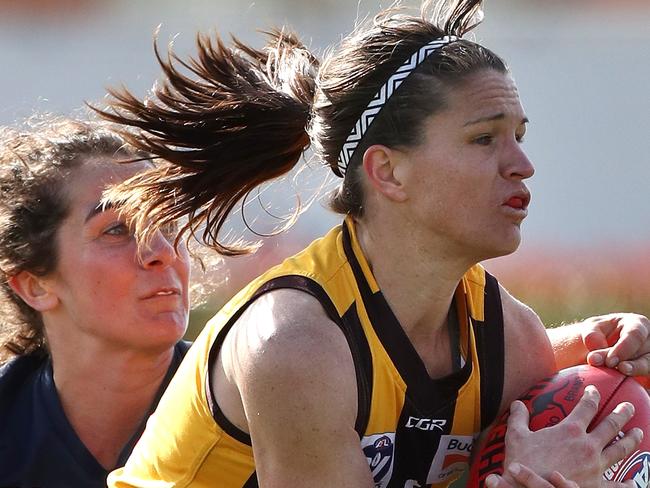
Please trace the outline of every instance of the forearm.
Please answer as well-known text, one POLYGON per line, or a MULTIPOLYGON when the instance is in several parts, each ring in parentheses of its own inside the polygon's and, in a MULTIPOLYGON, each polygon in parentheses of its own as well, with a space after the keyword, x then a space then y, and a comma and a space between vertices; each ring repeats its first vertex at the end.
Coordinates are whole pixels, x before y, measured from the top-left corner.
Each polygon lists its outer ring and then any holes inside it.
POLYGON ((553 328, 547 329, 547 334, 552 346, 558 370, 585 363, 586 357, 588 351, 584 344, 581 333, 582 323, 575 323, 553 328))

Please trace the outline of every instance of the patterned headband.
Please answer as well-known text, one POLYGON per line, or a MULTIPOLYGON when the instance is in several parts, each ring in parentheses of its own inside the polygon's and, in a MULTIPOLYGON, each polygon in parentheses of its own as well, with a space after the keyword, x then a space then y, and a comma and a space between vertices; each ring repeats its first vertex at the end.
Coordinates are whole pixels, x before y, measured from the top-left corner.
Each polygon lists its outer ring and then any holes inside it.
POLYGON ((353 156, 356 149, 363 137, 378 114, 389 99, 407 77, 426 59, 434 52, 446 45, 459 39, 454 36, 444 36, 425 45, 409 57, 381 87, 361 115, 346 140, 339 155, 337 167, 339 176, 344 176, 349 163, 353 156))

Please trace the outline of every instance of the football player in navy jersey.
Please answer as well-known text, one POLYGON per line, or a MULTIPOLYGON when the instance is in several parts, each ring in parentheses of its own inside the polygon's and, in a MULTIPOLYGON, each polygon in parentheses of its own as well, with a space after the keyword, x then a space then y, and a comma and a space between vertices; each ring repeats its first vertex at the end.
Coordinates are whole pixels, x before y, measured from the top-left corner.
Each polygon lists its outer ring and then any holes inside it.
POLYGON ((1 343, 3 363, 0 369, 0 487, 79 488, 105 487, 107 472, 124 463, 164 389, 188 347, 181 339, 188 323, 189 253, 181 246, 176 251, 170 241, 176 236, 159 230, 146 248, 139 252, 132 232, 115 210, 100 204, 103 190, 153 165, 132 149, 104 124, 43 117, 26 127, 0 129, 0 201, 1 343), (131 165, 117 164, 124 159, 141 159, 131 165))

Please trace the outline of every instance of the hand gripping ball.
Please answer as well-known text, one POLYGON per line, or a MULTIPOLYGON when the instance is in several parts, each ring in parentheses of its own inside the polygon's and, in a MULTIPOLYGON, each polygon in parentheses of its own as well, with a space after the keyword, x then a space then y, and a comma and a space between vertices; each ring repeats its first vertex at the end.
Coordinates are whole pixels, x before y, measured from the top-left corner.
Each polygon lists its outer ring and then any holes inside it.
MULTIPOLYGON (((643 430, 644 438, 638 450, 605 471, 604 478, 611 481, 619 481, 634 480, 636 488, 648 488, 650 484, 650 395, 636 380, 610 368, 599 368, 585 365, 564 369, 553 376, 541 381, 528 390, 520 399, 527 407, 530 413, 530 429, 534 431, 555 425, 568 415, 581 398, 586 385, 594 385, 600 393, 601 398, 598 411, 591 425, 596 425, 624 400, 635 405, 635 414, 631 421, 623 428, 625 432, 636 426, 643 430)), ((484 487, 488 474, 502 474, 505 455, 505 437, 507 426, 507 410, 497 421, 479 446, 470 470, 468 487, 484 487)))

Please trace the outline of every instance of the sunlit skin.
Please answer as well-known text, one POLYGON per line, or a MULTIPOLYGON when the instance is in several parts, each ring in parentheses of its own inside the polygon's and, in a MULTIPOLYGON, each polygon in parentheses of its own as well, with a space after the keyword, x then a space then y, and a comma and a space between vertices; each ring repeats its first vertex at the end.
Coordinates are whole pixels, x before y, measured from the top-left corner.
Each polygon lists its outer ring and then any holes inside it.
POLYGON ((357 230, 361 244, 384 294, 432 376, 449 374, 448 341, 445 325, 453 293, 466 270, 483 259, 512 253, 521 242, 520 225, 526 216, 530 195, 524 181, 534 174, 534 168, 520 145, 526 130, 527 118, 520 102, 515 84, 510 75, 492 70, 480 70, 446 92, 444 108, 424 121, 419 144, 409 147, 370 146, 364 154, 363 167, 366 184, 364 215, 357 221, 357 230))
MULTIPOLYGON (((46 281, 58 300, 57 307, 49 312, 47 321, 58 323, 56 328, 66 328, 65 341, 70 342, 72 337, 77 337, 80 342, 102 343, 104 347, 147 349, 166 349, 182 337, 187 323, 189 305, 188 292, 189 261, 186 250, 182 247, 177 255, 169 241, 158 233, 138 259, 136 242, 124 221, 114 209, 102 209, 99 204, 103 191, 107 186, 123 180, 146 168, 143 164, 131 165, 119 165, 110 160, 86 163, 84 168, 73 175, 69 193, 70 212, 60 228, 57 237, 58 261, 56 270, 46 281)), ((56 341, 55 335, 48 334, 50 341, 56 341)))
POLYGON ((155 234, 149 246, 138 253, 138 244, 117 210, 100 206, 103 191, 109 186, 123 181, 148 167, 145 163, 119 164, 108 156, 85 160, 66 180, 66 199, 68 211, 56 234, 56 268, 44 277, 22 272, 9 281, 28 304, 41 313, 53 366, 55 385, 67 418, 80 439, 101 465, 108 469, 115 467, 118 455, 146 414, 169 367, 175 345, 186 331, 189 309, 188 284, 190 267, 187 250, 182 245, 176 253, 172 243, 174 235, 155 234))
MULTIPOLYGON (((178 256, 169 242, 159 232, 138 261, 135 239, 119 214, 114 209, 102 209, 99 204, 104 187, 124 180, 144 168, 143 164, 122 166, 110 161, 87 161, 84 169, 73 176, 69 191, 70 213, 59 229, 57 240, 59 258, 56 270, 47 280, 48 285, 58 298, 57 308, 51 311, 51 321, 68 330, 64 340, 76 337, 82 342, 101 342, 105 347, 166 349, 182 337, 186 327, 189 307, 188 294, 189 259, 183 247, 178 256)), ((51 332, 50 340, 56 340, 51 332)))
MULTIPOLYGON (((515 83, 509 75, 492 70, 483 70, 471 76, 464 82, 447 93, 445 109, 429 118, 423 126, 421 142, 416 147, 387 149, 389 157, 394 158, 394 176, 399 182, 404 193, 396 196, 403 201, 395 208, 409 229, 409 238, 415 239, 422 250, 428 254, 458 260, 458 268, 461 273, 470 266, 484 259, 511 253, 517 248, 520 242, 520 225, 526 216, 530 195, 524 181, 533 175, 534 170, 521 145, 528 120, 520 101, 515 83)), ((380 205, 380 213, 385 212, 384 205, 380 205)))

